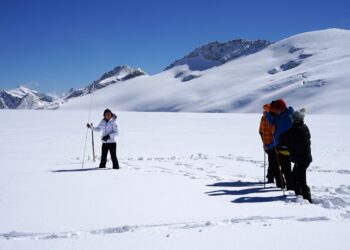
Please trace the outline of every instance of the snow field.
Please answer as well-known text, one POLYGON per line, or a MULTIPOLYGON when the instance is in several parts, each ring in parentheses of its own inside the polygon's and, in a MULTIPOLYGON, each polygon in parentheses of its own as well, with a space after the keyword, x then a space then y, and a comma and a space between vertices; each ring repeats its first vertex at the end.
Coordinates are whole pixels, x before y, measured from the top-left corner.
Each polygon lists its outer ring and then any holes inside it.
MULTIPOLYGON (((263 156, 258 130, 260 114, 143 113, 117 112, 120 135, 118 139, 118 156, 122 170, 91 170, 99 164, 92 162, 90 136, 88 142, 85 168, 81 170, 81 164, 85 135, 86 111, 17 111, 5 110, 0 112, 1 121, 0 125, 1 179, 0 200, 0 249, 116 249, 226 249, 238 248, 253 249, 279 249, 283 243, 283 249, 308 248, 327 249, 331 246, 336 249, 347 248, 350 244, 347 234, 350 215, 349 153, 350 149, 348 129, 350 116, 324 115, 306 115, 306 121, 312 134, 312 151, 314 160, 308 171, 308 180, 316 204, 309 204, 288 191, 285 198, 282 192, 270 184, 263 188, 263 156), (294 244, 284 244, 289 240, 294 244)), ((102 112, 92 112, 92 122, 98 124, 102 112)), ((100 154, 99 134, 95 134, 97 156, 100 154)))

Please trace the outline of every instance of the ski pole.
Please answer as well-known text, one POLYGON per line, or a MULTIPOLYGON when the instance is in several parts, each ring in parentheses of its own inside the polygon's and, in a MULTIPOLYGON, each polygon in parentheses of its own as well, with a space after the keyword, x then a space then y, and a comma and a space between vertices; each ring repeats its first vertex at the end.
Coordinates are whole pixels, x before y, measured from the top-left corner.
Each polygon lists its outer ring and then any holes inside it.
MULTIPOLYGON (((266 186, 266 157, 265 146, 264 148, 263 152, 264 150, 264 189, 266 186)), ((265 136, 265 140, 263 140, 264 146, 265 145, 266 137, 267 122, 266 113, 265 115, 265 121, 264 134, 263 139, 264 139, 264 135, 265 136)))
POLYGON ((266 188, 266 154, 264 149, 264 188, 266 188))
MULTIPOLYGON (((94 163, 95 161, 95 156, 94 141, 94 136, 93 129, 91 130, 92 136, 92 146, 93 158, 94 163)), ((91 127, 93 127, 93 123, 91 123, 91 127)))

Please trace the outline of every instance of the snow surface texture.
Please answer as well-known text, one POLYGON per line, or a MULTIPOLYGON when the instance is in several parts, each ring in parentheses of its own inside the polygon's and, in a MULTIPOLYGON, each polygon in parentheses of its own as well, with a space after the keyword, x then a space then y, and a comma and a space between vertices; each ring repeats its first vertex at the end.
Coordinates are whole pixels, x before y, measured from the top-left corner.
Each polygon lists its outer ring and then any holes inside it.
MULTIPOLYGON (((202 71, 192 71, 187 64, 177 66, 156 75, 139 77, 128 81, 123 84, 109 86, 96 92, 93 109, 100 110, 108 106, 118 107, 118 110, 131 111, 166 111, 205 112, 260 112, 262 105, 271 102, 272 99, 283 98, 290 104, 296 107, 307 107, 309 113, 317 113, 350 114, 350 110, 347 105, 350 94, 350 76, 349 72, 350 62, 350 30, 328 29, 300 34, 277 42, 256 53, 235 59, 222 65, 202 71)), ((79 98, 74 98, 61 108, 67 110, 81 110, 89 107, 90 95, 79 98)))
MULTIPOLYGON (((311 204, 294 196, 292 192, 286 192, 286 196, 272 185, 263 186, 263 155, 258 129, 260 114, 214 114, 118 112, 118 122, 120 133, 118 140, 118 154, 121 170, 94 170, 99 162, 92 162, 90 132, 88 140, 85 168, 81 169, 85 132, 86 111, 36 111, 2 110, 0 116, 1 157, 0 162, 0 249, 213 249, 328 249, 350 249, 350 241, 348 234, 350 223, 350 187, 349 183, 350 141, 349 126, 350 116, 330 115, 307 115, 306 120, 312 135, 312 151, 314 160, 308 171, 308 180, 315 204, 311 204)), ((101 111, 93 111, 91 121, 97 124, 102 117, 101 111)), ((96 154, 100 156, 100 144, 95 134, 96 154)), ((111 161, 106 165, 111 168, 111 161)))

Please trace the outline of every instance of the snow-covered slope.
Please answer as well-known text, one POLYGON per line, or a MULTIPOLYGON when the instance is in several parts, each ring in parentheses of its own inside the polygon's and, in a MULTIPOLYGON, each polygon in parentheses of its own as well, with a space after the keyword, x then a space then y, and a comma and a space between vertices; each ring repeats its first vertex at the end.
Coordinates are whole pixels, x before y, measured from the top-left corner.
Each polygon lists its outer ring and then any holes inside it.
MULTIPOLYGON (((275 98, 285 98, 287 103, 296 107, 306 106, 311 113, 350 113, 347 105, 350 92, 350 30, 328 29, 324 30, 299 34, 277 42, 256 53, 235 59, 217 67, 195 73, 194 79, 184 83, 182 76, 194 75, 187 65, 177 66, 156 75, 133 79, 122 85, 114 85, 97 91, 94 100, 94 108, 100 110, 106 107, 110 107, 119 110, 146 111, 225 112, 260 112, 261 106, 275 98)), ((89 107, 90 98, 86 96, 69 101, 63 108, 68 109, 85 109, 89 107)))
POLYGON ((17 88, 10 90, 0 90, 0 109, 39 109, 44 107, 55 101, 56 97, 33 90, 23 86, 18 86, 17 88))
POLYGON ((167 70, 180 65, 188 65, 190 70, 205 70, 215 66, 221 65, 231 60, 244 56, 258 52, 266 47, 272 43, 265 40, 261 40, 251 41, 240 39, 230 41, 222 43, 217 41, 204 45, 196 49, 181 59, 177 60, 169 65, 165 70, 167 70))

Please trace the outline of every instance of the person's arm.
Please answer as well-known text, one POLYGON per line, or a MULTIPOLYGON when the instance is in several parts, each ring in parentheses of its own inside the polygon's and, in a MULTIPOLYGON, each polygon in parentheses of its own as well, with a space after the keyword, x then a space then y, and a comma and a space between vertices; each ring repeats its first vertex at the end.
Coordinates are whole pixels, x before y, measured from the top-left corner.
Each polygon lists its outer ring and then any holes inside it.
POLYGON ((90 126, 89 128, 94 131, 98 132, 102 130, 103 125, 102 124, 103 121, 101 121, 97 127, 90 126))
POLYGON ((311 134, 309 129, 307 125, 305 125, 305 132, 307 140, 309 140, 310 142, 311 138, 311 134))
POLYGON ((264 117, 262 117, 261 120, 259 128, 259 133, 261 137, 261 138, 263 142, 263 121, 264 117))
POLYGON ((265 149, 268 150, 266 149, 271 149, 276 146, 274 141, 272 139, 272 142, 264 146, 265 149))
POLYGON ((298 137, 296 139, 297 142, 295 146, 297 148, 302 152, 305 147, 305 146, 310 144, 310 141, 311 137, 310 132, 307 126, 305 124, 304 126, 298 129, 298 137))
POLYGON ((112 133, 109 134, 110 138, 112 138, 116 136, 118 136, 118 128, 116 123, 114 122, 113 121, 112 129, 112 133))
POLYGON ((274 117, 273 118, 269 112, 266 112, 266 117, 267 123, 268 121, 271 125, 275 125, 276 123, 276 116, 274 117))

